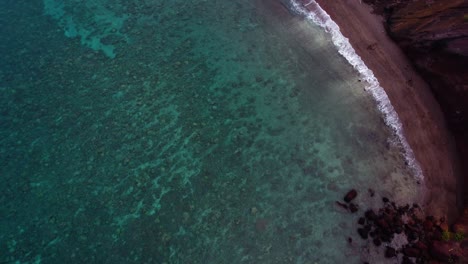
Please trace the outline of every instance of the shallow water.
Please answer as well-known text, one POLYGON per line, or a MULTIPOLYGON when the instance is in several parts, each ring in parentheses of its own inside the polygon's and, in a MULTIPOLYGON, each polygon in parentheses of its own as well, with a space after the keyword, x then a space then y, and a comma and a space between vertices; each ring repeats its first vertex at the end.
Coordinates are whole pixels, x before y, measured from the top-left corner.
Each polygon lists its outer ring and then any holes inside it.
POLYGON ((6 0, 1 3, 0 82, 0 178, 0 262, 13 263, 356 263, 365 256, 367 246, 359 241, 354 229, 356 217, 334 206, 347 190, 354 187, 360 191, 357 202, 362 209, 380 205, 380 196, 387 196, 401 202, 418 200, 420 190, 397 147, 390 143, 393 137, 359 75, 336 50, 329 35, 319 27, 290 13, 275 1, 131 1, 106 0, 96 1, 45 1, 40 3, 6 0), (369 187, 378 194, 372 199, 367 193, 369 187), (352 245, 347 242, 348 236, 354 238, 352 245))

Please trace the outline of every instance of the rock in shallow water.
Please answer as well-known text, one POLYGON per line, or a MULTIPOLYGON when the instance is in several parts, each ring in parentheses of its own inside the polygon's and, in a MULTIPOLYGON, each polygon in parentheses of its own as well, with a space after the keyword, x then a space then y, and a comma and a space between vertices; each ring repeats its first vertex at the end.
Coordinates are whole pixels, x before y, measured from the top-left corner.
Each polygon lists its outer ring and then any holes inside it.
POLYGON ((404 248, 403 251, 402 251, 405 256, 412 257, 419 257, 420 255, 420 250, 416 248, 410 247, 406 247, 408 248, 404 248))
MULTIPOLYGON (((384 206, 375 211, 369 208, 356 222, 361 226, 356 229, 360 237, 365 240, 370 238, 375 247, 379 247, 384 243, 390 243, 395 242, 395 233, 399 236, 396 241, 403 239, 406 240, 403 244, 396 242, 400 245, 395 247, 387 246, 395 244, 386 244, 384 252, 386 258, 394 258, 398 257, 400 263, 434 263, 432 261, 441 261, 446 264, 449 261, 456 261, 452 263, 468 263, 468 250, 465 257, 463 249, 468 247, 468 240, 461 242, 447 241, 443 241, 442 231, 448 228, 442 229, 445 220, 436 221, 432 215, 424 216, 418 204, 399 206, 392 201, 386 199, 383 200, 384 206)), ((354 205, 353 203, 347 203, 348 211, 354 205)))
POLYGON ((345 194, 344 201, 348 203, 352 201, 352 200, 356 198, 357 194, 357 191, 354 189, 350 190, 346 195, 345 194))
POLYGON ((358 206, 356 204, 352 203, 350 203, 349 208, 350 212, 353 213, 357 212, 358 210, 358 206))
POLYGON ((362 237, 360 238, 367 239, 368 237, 369 230, 366 228, 358 228, 357 230, 359 234, 362 237))
POLYGON ((387 258, 391 258, 396 257, 396 251, 393 247, 387 246, 385 252, 385 257, 387 258))

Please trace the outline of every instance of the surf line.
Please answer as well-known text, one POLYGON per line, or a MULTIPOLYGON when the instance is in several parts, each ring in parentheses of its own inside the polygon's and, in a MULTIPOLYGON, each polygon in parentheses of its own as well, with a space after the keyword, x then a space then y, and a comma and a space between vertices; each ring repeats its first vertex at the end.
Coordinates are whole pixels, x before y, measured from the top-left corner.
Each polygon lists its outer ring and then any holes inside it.
POLYGON ((343 36, 338 25, 330 17, 320 6, 315 0, 290 0, 290 8, 295 12, 303 16, 308 20, 321 27, 332 37, 333 44, 337 47, 338 51, 358 72, 360 76, 367 84, 365 88, 373 97, 377 103, 378 108, 383 114, 386 125, 390 127, 394 132, 398 145, 400 145, 406 162, 414 175, 419 180, 425 180, 421 168, 415 157, 414 153, 409 144, 404 136, 402 124, 384 89, 380 85, 372 70, 367 67, 364 62, 354 49, 347 38, 343 36))

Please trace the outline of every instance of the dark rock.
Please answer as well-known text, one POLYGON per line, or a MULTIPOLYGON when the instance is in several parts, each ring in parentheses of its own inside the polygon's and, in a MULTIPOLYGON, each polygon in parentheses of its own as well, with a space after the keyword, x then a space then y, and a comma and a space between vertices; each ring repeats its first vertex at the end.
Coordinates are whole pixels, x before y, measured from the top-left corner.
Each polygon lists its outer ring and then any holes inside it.
MULTIPOLYGON (((468 249, 468 239, 460 243, 450 242, 451 243, 448 247, 446 242, 433 240, 442 238, 442 230, 433 216, 421 217, 422 212, 416 204, 411 205, 399 206, 388 200, 384 206, 378 210, 378 213, 371 209, 365 211, 364 216, 358 219, 358 223, 361 227, 356 230, 362 239, 366 240, 370 238, 375 247, 385 246, 384 252, 386 258, 395 258, 391 261, 396 261, 399 253, 398 260, 402 263, 432 263, 434 259, 445 263, 449 260, 457 261, 464 256, 459 252, 463 248, 468 249), (404 232, 406 236, 408 243, 401 248, 394 248, 386 245, 392 242, 395 233, 400 234, 404 232), (405 214, 405 218, 401 217, 405 214)), ((357 205, 350 202, 347 204, 337 202, 335 203, 345 205, 352 212, 357 211, 357 205)), ((352 239, 348 237, 348 242, 352 244, 352 239)), ((463 259, 461 263, 465 263, 463 259)))
POLYGON ((398 207, 397 210, 399 215, 403 215, 407 213, 407 212, 404 207, 398 207))
POLYGON ((384 203, 388 203, 389 201, 389 199, 387 197, 383 197, 382 200, 384 203))
POLYGON ((386 220, 382 218, 381 218, 377 220, 376 223, 379 227, 380 227, 385 231, 387 231, 389 228, 389 226, 386 220))
POLYGON ((369 188, 368 190, 370 197, 374 197, 375 193, 375 191, 374 190, 369 188))
POLYGON ((396 226, 403 226, 404 224, 403 219, 402 221, 401 216, 397 215, 396 215, 393 220, 393 225, 396 226))
POLYGON ((418 239, 418 233, 410 231, 410 232, 407 233, 407 238, 409 242, 414 241, 418 239))
POLYGON ((409 257, 405 256, 403 256, 402 263, 403 264, 414 264, 414 263, 409 257))
POLYGON ((410 207, 409 204, 406 204, 403 208, 402 206, 402 210, 406 212, 409 212, 410 207))
POLYGON ((408 247, 403 249, 403 253, 405 256, 412 257, 419 257, 420 255, 420 250, 416 248, 410 247, 408 247))
POLYGON ((351 213, 354 213, 358 211, 358 206, 356 204, 352 203, 349 204, 349 209, 351 213))
POLYGON ((381 240, 379 238, 375 238, 374 240, 373 238, 373 244, 378 247, 382 244, 381 240))
POLYGON ((365 224, 365 218, 364 217, 360 217, 358 221, 358 224, 363 225, 365 224))
POLYGON ((360 238, 367 239, 368 237, 369 230, 365 228, 358 228, 357 230, 359 234, 362 237, 360 238))
POLYGON ((418 233, 419 231, 419 229, 414 224, 408 223, 410 224, 406 224, 405 226, 407 230, 413 232, 418 233))
POLYGON ((385 252, 385 257, 387 258, 391 258, 396 257, 396 253, 397 253, 395 249, 389 246, 387 246, 385 252))
POLYGON ((401 234, 403 232, 403 228, 400 226, 395 226, 394 231, 396 234, 401 234))
POLYGON ((345 194, 344 201, 349 203, 350 202, 354 199, 355 199, 357 195, 357 191, 354 189, 350 190, 346 195, 345 194))
POLYGON ((334 202, 340 207, 345 209, 348 210, 348 205, 340 202, 338 201, 334 202))
POLYGON ((380 237, 383 242, 390 243, 393 238, 393 236, 388 234, 382 234, 380 237))
POLYGON ((423 242, 421 241, 419 241, 415 243, 414 246, 419 249, 423 251, 427 250, 428 249, 427 245, 423 242))
POLYGON ((377 214, 376 216, 375 212, 371 209, 365 212, 365 216, 368 220, 373 221, 376 219, 377 219, 377 214))

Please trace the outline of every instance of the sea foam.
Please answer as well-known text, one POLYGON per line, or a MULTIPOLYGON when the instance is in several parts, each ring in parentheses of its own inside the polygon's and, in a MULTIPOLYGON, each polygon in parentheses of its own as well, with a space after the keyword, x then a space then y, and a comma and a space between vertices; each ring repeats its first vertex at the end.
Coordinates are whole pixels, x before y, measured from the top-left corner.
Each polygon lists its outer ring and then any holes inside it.
POLYGON ((405 159, 408 165, 417 179, 423 180, 423 174, 420 166, 415 158, 414 153, 404 136, 402 124, 384 89, 381 87, 379 82, 372 72, 365 64, 361 57, 357 54, 347 38, 343 36, 338 25, 330 17, 320 6, 316 1, 313 0, 304 6, 311 6, 307 9, 295 0, 291 0, 290 5, 291 9, 324 29, 332 37, 332 41, 337 48, 340 54, 359 72, 361 78, 367 82, 366 89, 373 97, 376 100, 378 108, 382 113, 386 124, 394 131, 397 142, 401 147, 405 159), (309 11, 308 9, 314 10, 309 11))

